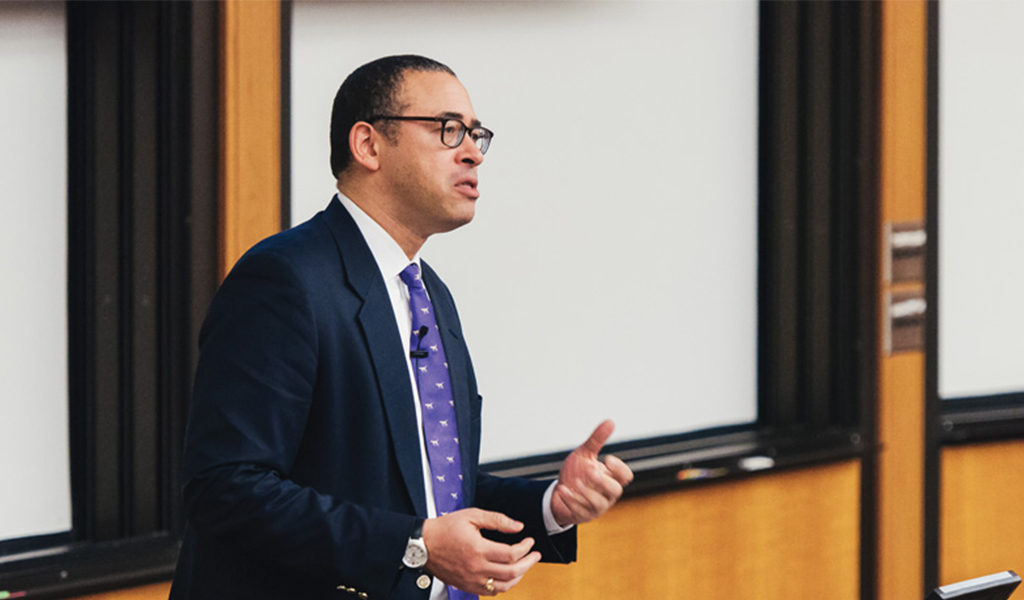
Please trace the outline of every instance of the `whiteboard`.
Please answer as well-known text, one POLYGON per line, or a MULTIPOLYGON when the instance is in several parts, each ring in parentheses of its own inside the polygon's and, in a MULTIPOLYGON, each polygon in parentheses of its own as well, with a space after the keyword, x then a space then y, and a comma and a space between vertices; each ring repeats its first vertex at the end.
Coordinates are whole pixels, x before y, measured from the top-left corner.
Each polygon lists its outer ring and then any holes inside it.
POLYGON ((1024 179, 1020 175, 1024 157, 1024 80, 1020 76, 1024 69, 1024 3, 982 0, 971 2, 941 2, 939 26, 939 228, 938 385, 940 398, 963 398, 1024 391, 1024 179))
POLYGON ((0 179, 2 183, 0 231, 0 470, 4 490, 0 494, 0 540, 63 532, 71 529, 68 405, 67 282, 67 76, 64 2, 18 3, 0 2, 0 119, 0 179))
POLYGON ((728 2, 293 2, 291 44, 291 215, 297 224, 324 207, 335 190, 329 166, 328 128, 333 97, 344 76, 363 63, 388 54, 419 53, 449 64, 469 91, 478 117, 497 134, 480 172, 481 197, 473 224, 429 240, 421 254, 443 277, 456 298, 484 402, 482 461, 520 457, 576 447, 604 417, 616 420, 615 443, 756 420, 756 355, 758 8, 755 1, 728 2))

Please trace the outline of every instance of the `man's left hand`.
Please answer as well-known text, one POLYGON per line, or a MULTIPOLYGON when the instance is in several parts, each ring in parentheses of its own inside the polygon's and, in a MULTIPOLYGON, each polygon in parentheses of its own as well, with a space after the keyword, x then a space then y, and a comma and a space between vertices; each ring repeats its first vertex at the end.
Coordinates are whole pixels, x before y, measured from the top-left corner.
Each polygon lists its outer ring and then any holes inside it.
POLYGON ((563 527, 575 524, 581 524, 597 518, 614 505, 621 496, 624 487, 632 481, 633 473, 623 461, 609 454, 602 463, 597 456, 614 429, 614 423, 607 419, 597 427, 586 442, 571 453, 560 468, 559 480, 552 495, 551 506, 552 514, 559 525, 563 527))

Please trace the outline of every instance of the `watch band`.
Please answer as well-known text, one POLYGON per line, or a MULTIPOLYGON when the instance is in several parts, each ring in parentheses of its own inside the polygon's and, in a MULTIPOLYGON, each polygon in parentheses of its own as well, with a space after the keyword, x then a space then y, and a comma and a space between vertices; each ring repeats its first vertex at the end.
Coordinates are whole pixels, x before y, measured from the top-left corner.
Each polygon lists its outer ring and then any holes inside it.
POLYGON ((422 537, 423 526, 426 520, 422 518, 417 518, 414 529, 410 535, 410 539, 421 539, 422 537))

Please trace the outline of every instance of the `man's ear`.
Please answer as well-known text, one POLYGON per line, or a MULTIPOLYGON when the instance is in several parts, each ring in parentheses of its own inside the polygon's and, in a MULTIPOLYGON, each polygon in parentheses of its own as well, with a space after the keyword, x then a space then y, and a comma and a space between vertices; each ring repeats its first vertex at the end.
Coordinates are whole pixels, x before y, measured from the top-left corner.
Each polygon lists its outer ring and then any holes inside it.
POLYGON ((351 154, 354 161, 370 171, 375 171, 380 168, 379 145, 381 136, 372 126, 365 122, 359 121, 351 129, 349 135, 349 145, 351 154))

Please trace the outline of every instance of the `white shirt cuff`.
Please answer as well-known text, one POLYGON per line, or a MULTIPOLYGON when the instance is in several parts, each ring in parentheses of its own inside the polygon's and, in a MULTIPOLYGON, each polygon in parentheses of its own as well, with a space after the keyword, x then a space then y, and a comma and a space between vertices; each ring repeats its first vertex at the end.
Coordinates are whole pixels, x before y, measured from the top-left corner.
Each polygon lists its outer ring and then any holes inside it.
POLYGON ((576 526, 571 524, 565 527, 560 526, 556 521, 553 515, 551 507, 551 503, 554 490, 558 482, 556 478, 547 489, 542 500, 542 510, 544 522, 548 535, 554 535, 562 533, 576 526))

